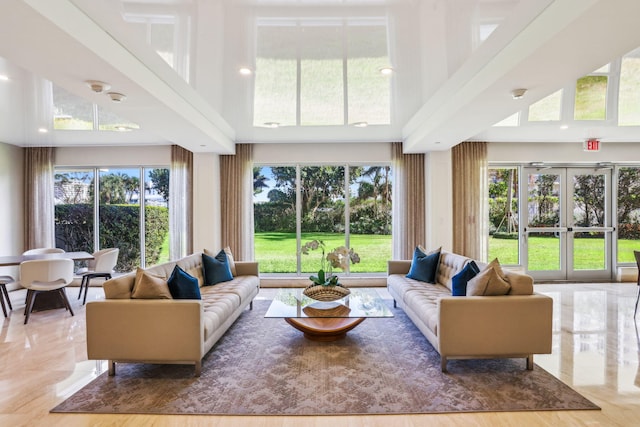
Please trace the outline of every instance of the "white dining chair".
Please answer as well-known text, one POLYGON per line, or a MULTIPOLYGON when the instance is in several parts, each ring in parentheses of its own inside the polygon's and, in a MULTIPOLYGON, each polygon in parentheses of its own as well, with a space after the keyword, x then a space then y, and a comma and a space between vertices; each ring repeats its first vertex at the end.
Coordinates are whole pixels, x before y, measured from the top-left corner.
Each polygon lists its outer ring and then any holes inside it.
POLYGON ((75 274, 82 276, 78 298, 79 300, 81 297, 84 288, 83 306, 86 302, 88 289, 91 279, 98 278, 111 279, 113 271, 117 263, 119 252, 119 248, 105 248, 92 254, 94 258, 88 261, 87 267, 79 269, 75 274))
POLYGON ((74 314, 65 291, 65 287, 73 281, 74 269, 74 262, 70 259, 48 259, 46 260, 37 260, 25 261, 20 264, 20 285, 27 289, 27 302, 25 308, 25 319, 24 324, 27 324, 32 310, 36 295, 45 292, 54 292, 58 293, 66 308, 73 316, 74 314))
POLYGON ((34 248, 36 249, 31 249, 24 252, 23 251, 23 255, 37 255, 41 254, 58 253, 64 253, 65 251, 64 249, 58 248, 34 248))

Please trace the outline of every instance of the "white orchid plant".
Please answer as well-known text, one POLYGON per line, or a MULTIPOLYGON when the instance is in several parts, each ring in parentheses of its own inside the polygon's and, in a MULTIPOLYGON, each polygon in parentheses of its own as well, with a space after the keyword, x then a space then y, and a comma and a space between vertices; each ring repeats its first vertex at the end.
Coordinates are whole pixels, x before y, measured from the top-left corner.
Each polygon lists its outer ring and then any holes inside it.
POLYGON ((333 286, 341 286, 338 276, 333 274, 333 268, 339 268, 344 271, 348 268, 350 262, 353 264, 360 262, 360 258, 353 248, 350 249, 344 246, 340 246, 325 254, 325 243, 321 240, 313 240, 306 243, 301 249, 302 254, 307 255, 314 250, 321 249, 322 253, 321 261, 321 265, 317 275, 311 275, 309 278, 314 285, 333 286))

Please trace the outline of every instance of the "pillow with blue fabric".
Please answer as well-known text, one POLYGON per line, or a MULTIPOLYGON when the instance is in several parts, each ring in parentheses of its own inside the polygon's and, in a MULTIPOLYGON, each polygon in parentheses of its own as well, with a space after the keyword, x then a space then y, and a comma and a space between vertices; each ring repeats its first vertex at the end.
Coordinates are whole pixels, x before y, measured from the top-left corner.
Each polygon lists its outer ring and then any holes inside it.
POLYGON ((201 299, 201 295, 200 293, 198 279, 190 275, 177 265, 176 265, 170 277, 167 281, 170 293, 174 299, 201 299))
POLYGON ((232 280, 233 278, 226 254, 222 249, 214 258, 204 253, 202 254, 204 282, 204 286, 210 286, 218 283, 232 280))
POLYGON ((405 277, 433 284, 435 284, 441 249, 439 248, 426 254, 420 247, 416 247, 413 257, 409 273, 405 277))
POLYGON ((467 291, 467 287, 468 281, 475 277, 480 271, 480 270, 476 263, 473 260, 468 263, 465 266, 462 270, 452 277, 452 296, 466 296, 467 291))

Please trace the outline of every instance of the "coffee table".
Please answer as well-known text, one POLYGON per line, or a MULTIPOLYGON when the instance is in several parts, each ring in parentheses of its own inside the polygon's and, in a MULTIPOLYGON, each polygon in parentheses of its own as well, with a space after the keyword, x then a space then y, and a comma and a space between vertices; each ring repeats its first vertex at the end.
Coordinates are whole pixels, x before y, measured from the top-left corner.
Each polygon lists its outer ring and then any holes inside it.
POLYGON ((314 300, 304 295, 301 288, 284 288, 279 290, 266 313, 264 318, 282 318, 292 326, 302 332, 307 339, 318 341, 334 341, 344 338, 348 332, 368 318, 389 318, 394 316, 375 288, 350 288, 351 292, 348 296, 337 301, 327 302, 314 300))

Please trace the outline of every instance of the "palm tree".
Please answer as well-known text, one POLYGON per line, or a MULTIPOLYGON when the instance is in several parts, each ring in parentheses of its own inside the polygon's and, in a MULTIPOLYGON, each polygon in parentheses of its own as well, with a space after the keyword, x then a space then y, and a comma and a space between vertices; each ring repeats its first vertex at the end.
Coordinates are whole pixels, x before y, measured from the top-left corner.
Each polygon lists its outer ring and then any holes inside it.
POLYGON ((261 167, 253 167, 253 189, 254 195, 262 193, 263 189, 268 188, 268 184, 266 183, 267 177, 261 174, 261 167))

